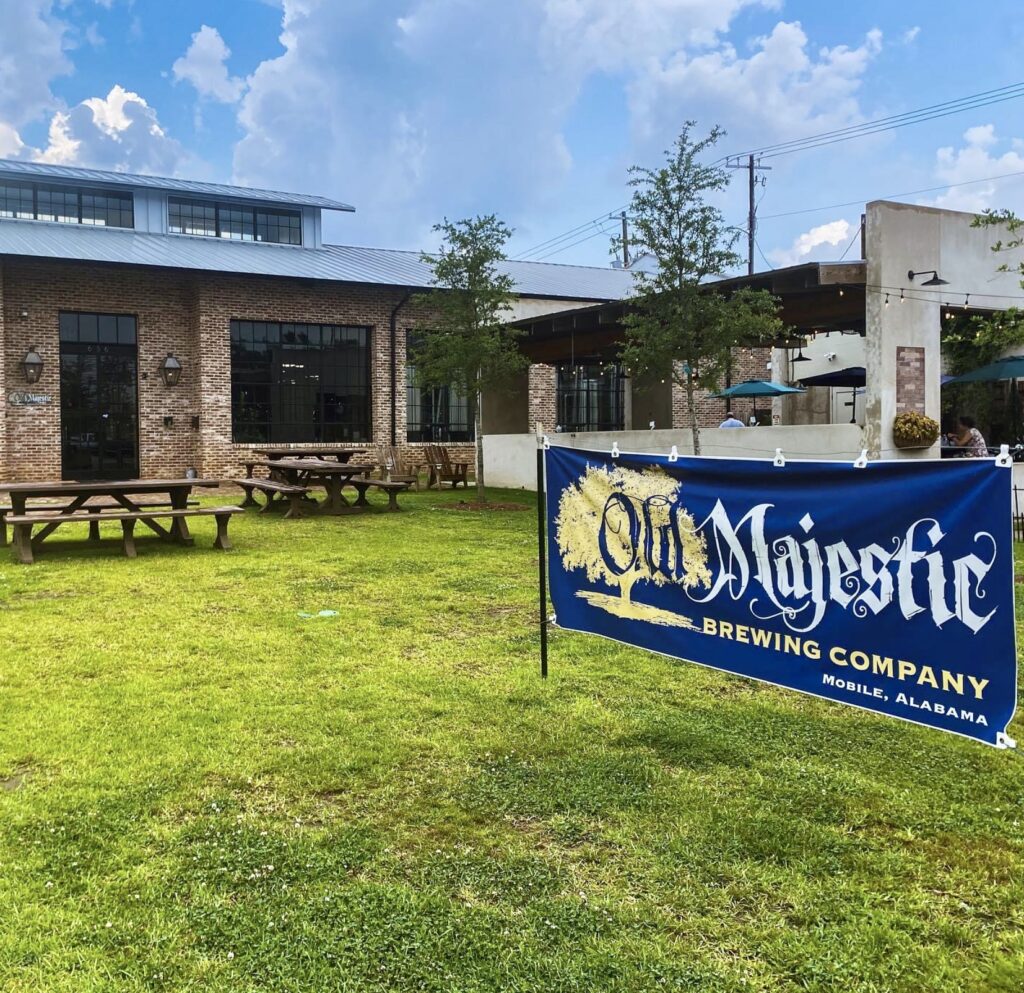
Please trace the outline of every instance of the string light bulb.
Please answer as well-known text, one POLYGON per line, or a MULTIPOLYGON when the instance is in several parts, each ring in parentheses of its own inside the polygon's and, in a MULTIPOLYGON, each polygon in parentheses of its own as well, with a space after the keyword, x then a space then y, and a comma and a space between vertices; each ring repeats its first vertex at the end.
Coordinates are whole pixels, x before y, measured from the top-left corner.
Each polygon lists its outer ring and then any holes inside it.
POLYGON ((839 288, 839 295, 840 297, 844 296, 844 289, 841 285, 839 288))
POLYGON ((904 291, 901 287, 900 296, 900 303, 902 304, 905 302, 904 291))
POLYGON ((970 294, 969 293, 965 295, 964 308, 965 310, 969 309, 970 305, 969 302, 969 298, 970 294))
POLYGON ((885 296, 884 306, 888 309, 890 302, 888 293, 886 293, 885 296))

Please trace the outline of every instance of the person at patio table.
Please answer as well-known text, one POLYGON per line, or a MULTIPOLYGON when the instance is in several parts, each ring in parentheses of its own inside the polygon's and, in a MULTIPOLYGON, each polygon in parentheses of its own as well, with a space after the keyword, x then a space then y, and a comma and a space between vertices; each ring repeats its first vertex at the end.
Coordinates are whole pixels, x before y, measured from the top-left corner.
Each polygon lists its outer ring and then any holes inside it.
POLYGON ((977 428, 974 418, 964 415, 959 418, 957 430, 951 433, 949 437, 951 444, 963 449, 963 457, 988 457, 988 451, 985 439, 977 428))
POLYGON ((736 418, 732 411, 727 411, 726 416, 719 426, 721 428, 743 428, 744 426, 743 422, 736 418))

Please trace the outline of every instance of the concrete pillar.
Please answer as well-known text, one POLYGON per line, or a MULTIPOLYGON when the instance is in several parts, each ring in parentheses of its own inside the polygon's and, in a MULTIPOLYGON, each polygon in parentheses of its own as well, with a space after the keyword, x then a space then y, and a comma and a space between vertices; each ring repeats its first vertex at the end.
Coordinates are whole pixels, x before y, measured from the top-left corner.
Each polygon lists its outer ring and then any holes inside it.
POLYGON ((909 293, 918 284, 909 282, 908 270, 936 269, 944 275, 941 223, 944 212, 891 203, 869 203, 866 215, 866 339, 865 444, 873 458, 938 458, 938 447, 896 450, 891 430, 896 413, 915 409, 938 421, 941 417, 940 396, 941 365, 940 334, 942 292, 920 286, 912 299, 899 303, 899 287, 906 287, 909 293), (890 305, 884 304, 888 292, 890 305))

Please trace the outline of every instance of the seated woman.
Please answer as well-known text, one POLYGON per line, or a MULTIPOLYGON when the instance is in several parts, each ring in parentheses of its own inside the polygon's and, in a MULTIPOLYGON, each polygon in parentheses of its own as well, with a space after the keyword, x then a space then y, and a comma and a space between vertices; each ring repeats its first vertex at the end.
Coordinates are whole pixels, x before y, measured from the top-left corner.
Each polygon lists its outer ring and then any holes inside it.
POLYGON ((964 457, 988 457, 988 450, 985 440, 972 417, 966 415, 959 417, 957 430, 948 435, 951 444, 964 449, 963 453, 964 457))

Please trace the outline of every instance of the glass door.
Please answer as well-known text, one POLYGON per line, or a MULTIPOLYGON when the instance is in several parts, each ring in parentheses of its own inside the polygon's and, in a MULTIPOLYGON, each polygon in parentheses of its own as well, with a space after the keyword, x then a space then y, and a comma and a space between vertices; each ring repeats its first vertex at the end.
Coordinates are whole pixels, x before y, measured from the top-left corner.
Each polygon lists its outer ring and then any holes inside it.
POLYGON ((136 478, 139 474, 136 322, 133 316, 74 313, 62 313, 60 317, 61 369, 62 474, 64 479, 91 480, 136 478))

